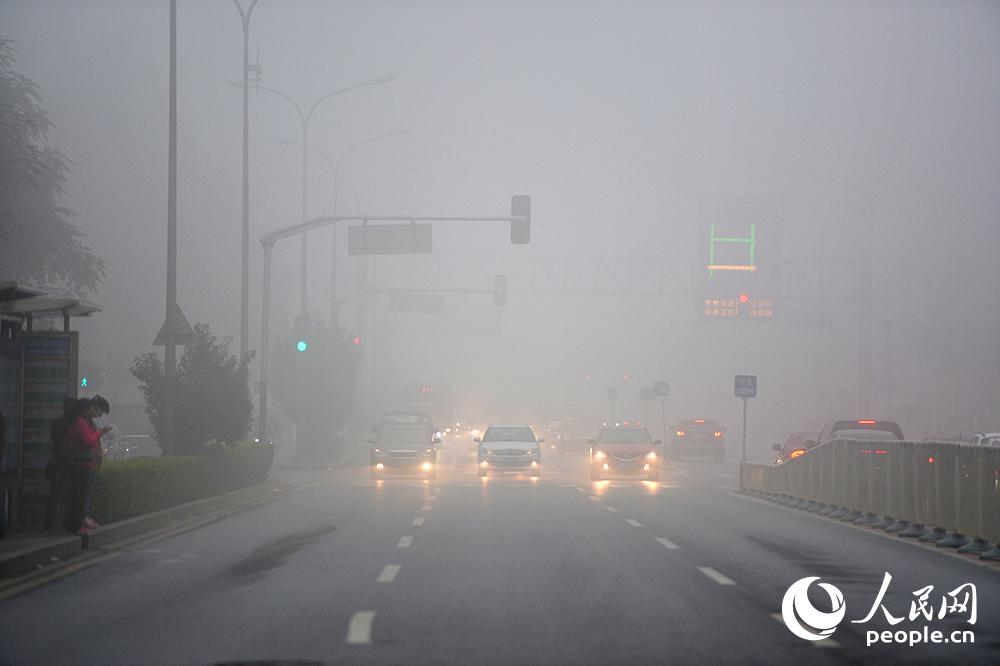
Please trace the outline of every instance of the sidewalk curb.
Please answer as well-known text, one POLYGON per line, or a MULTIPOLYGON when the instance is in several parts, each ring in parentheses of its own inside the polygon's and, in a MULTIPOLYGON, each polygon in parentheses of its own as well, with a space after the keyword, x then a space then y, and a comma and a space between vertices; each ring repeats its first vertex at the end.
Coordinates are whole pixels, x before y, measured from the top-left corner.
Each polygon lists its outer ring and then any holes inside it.
MULTIPOLYGON (((68 535, 40 546, 28 547, 10 553, 0 558, 0 593, 6 588, 20 585, 28 581, 23 578, 28 574, 48 572, 52 563, 67 564, 72 560, 97 555, 100 549, 124 541, 139 539, 170 527, 175 522, 204 515, 220 509, 231 508, 233 513, 243 507, 251 508, 290 488, 285 479, 269 479, 263 483, 215 496, 194 501, 102 526, 85 536, 68 535)), ((0 599, 10 595, 0 594, 0 599)))
POLYGON ((72 535, 67 535, 40 546, 26 547, 7 554, 0 557, 0 580, 16 577, 57 560, 62 560, 80 553, 82 549, 82 541, 80 537, 72 535))
POLYGON ((269 480, 260 484, 164 509, 153 513, 145 514, 102 526, 82 537, 82 548, 87 550, 96 548, 134 536, 163 528, 175 521, 199 515, 214 510, 251 501, 269 495, 280 488, 283 484, 277 480, 269 480))

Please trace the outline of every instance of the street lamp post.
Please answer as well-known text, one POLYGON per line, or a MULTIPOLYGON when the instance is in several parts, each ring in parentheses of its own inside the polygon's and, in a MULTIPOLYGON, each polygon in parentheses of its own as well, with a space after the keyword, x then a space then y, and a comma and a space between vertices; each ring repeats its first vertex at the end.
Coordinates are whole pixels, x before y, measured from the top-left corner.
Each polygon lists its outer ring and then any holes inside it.
MULTIPOLYGON (((308 187, 307 180, 308 158, 308 133, 309 123, 315 111, 321 103, 337 95, 362 87, 386 84, 394 80, 396 75, 386 75, 374 77, 363 82, 335 90, 319 98, 305 111, 292 97, 276 89, 257 85, 256 89, 278 95, 290 103, 297 113, 300 121, 301 144, 302 148, 301 155, 302 185, 301 198, 301 219, 304 223, 307 218, 307 205, 308 187)), ((307 311, 307 234, 303 231, 301 241, 300 305, 300 314, 305 315, 307 311)), ((248 82, 242 83, 230 81, 231 85, 242 89, 245 97, 247 93, 248 82)))
POLYGON ((243 68, 242 77, 243 131, 242 216, 241 276, 240 358, 245 359, 248 352, 248 336, 249 324, 248 320, 249 300, 249 187, 249 115, 248 111, 249 73, 250 68, 248 43, 250 19, 254 8, 259 0, 252 0, 245 10, 239 0, 233 0, 240 14, 243 36, 243 68))
MULTIPOLYGON (((304 155, 310 148, 324 158, 333 173, 333 215, 339 214, 339 178, 342 163, 350 154, 363 147, 384 139, 403 135, 410 131, 406 128, 397 128, 354 144, 345 149, 336 160, 331 158, 329 154, 316 146, 304 143, 275 140, 275 143, 286 145, 302 145, 304 155)), ((331 266, 330 291, 330 307, 331 325, 335 318, 337 310, 336 294, 337 274, 337 238, 336 227, 332 227, 331 266)), ((303 167, 303 177, 302 192, 306 193, 306 171, 303 167)), ((305 212, 304 202, 302 211, 305 212)))

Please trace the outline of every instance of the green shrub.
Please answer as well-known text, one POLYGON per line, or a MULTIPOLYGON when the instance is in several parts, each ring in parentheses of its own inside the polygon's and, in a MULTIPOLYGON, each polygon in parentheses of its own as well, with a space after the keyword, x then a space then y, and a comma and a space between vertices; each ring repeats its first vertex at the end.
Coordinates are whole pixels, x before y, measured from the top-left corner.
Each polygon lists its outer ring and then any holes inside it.
POLYGON ((248 443, 241 443, 235 445, 211 444, 208 455, 182 456, 164 456, 105 462, 97 475, 94 500, 94 517, 100 522, 109 523, 264 482, 273 460, 273 446, 248 443))

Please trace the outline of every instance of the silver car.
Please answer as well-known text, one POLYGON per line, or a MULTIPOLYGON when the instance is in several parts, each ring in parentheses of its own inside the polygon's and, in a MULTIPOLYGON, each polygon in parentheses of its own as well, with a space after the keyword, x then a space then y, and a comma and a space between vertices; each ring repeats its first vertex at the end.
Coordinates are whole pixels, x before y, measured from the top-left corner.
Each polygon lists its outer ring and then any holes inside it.
POLYGON ((541 475, 541 444, 545 440, 536 438, 529 425, 490 425, 481 438, 476 437, 478 470, 480 477, 485 477, 492 471, 528 471, 534 478, 541 475))

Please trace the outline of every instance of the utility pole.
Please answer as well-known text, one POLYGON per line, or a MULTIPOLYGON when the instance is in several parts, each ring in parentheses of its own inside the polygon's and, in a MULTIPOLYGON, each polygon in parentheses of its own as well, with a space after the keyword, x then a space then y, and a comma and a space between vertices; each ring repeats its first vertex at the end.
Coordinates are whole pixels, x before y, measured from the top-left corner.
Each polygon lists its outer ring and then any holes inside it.
POLYGON ((872 255, 870 250, 862 250, 860 260, 859 328, 859 381, 858 414, 865 417, 871 416, 872 362, 871 346, 872 324, 872 255))
POLYGON ((164 391, 159 434, 159 443, 162 449, 169 452, 175 450, 175 399, 176 377, 176 348, 178 344, 188 344, 193 337, 193 333, 177 302, 177 152, 176 129, 177 124, 176 99, 176 0, 170 0, 168 136, 168 191, 167 214, 167 272, 165 321, 153 344, 165 346, 164 363, 164 391))
POLYGON ((242 94, 243 114, 242 141, 243 145, 242 201, 241 287, 240 353, 240 359, 245 359, 248 353, 249 324, 248 320, 249 302, 249 256, 250 236, 249 213, 249 115, 248 111, 249 73, 251 66, 249 60, 249 28, 251 15, 258 0, 252 0, 245 11, 238 0, 233 0, 240 14, 243 36, 243 53, 242 94))

